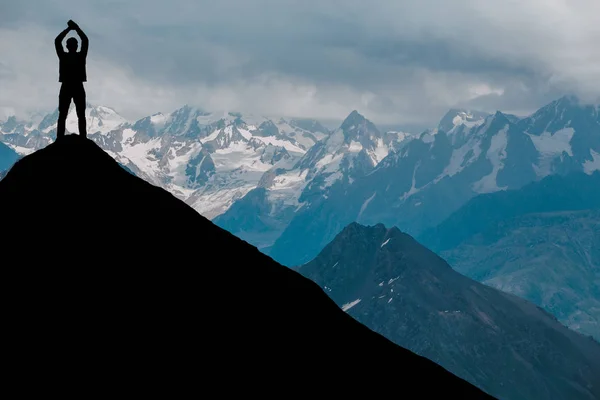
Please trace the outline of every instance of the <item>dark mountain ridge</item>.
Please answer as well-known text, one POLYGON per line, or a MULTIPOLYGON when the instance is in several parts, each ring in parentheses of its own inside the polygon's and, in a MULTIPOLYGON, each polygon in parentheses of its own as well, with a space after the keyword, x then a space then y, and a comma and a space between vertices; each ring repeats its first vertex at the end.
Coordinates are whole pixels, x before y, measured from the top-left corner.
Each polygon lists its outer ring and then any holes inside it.
POLYGON ((372 393, 389 390, 381 382, 394 383, 402 395, 428 398, 444 396, 484 400, 491 397, 432 362, 398 346, 363 326, 341 310, 316 284, 260 253, 257 249, 215 225, 169 193, 130 174, 92 141, 69 136, 19 160, 0 183, 1 241, 5 260, 2 270, 3 289, 7 303, 4 322, 5 342, 10 344, 5 359, 12 369, 9 381, 19 385, 20 390, 56 390, 81 394, 81 391, 160 394, 219 393, 271 394, 289 392, 372 393), (350 384, 344 382, 350 373, 361 375, 350 384))
POLYGON ((320 285, 337 304, 362 323, 400 345, 435 361, 496 397, 509 400, 584 399, 597 399, 600 395, 600 345, 590 338, 568 329, 547 312, 525 300, 474 281, 456 272, 441 258, 395 227, 388 229, 382 224, 367 227, 352 222, 310 262, 295 269, 320 285))

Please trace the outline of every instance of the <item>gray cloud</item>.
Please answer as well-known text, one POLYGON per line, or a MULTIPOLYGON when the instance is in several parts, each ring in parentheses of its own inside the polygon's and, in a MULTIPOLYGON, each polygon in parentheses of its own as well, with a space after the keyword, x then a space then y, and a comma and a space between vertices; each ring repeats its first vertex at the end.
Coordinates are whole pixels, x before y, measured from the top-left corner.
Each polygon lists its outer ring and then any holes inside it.
POLYGON ((576 94, 586 99, 596 99, 600 91, 600 28, 596 20, 600 13, 600 4, 595 0, 532 0, 525 2, 514 0, 409 0, 252 0, 93 1, 87 4, 72 0, 22 0, 3 5, 0 14, 0 106, 20 111, 55 107, 57 89, 57 62, 51 42, 70 17, 79 22, 90 38, 88 97, 93 101, 112 106, 129 118, 136 118, 158 111, 169 111, 186 103, 208 108, 233 109, 263 114, 340 119, 356 108, 376 122, 433 125, 449 107, 467 107, 525 114, 563 94, 576 94))

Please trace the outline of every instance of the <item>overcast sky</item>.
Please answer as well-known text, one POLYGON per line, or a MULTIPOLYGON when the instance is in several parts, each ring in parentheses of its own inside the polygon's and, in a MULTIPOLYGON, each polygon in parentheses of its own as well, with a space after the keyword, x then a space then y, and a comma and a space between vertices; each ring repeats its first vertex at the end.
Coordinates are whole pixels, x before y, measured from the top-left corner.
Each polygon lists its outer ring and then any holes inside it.
POLYGON ((434 125, 450 106, 525 114, 567 93, 594 100, 600 95, 600 0, 173 0, 108 0, 88 1, 58 0, 0 0, 0 108, 19 114, 56 107, 58 88, 58 61, 53 49, 53 39, 65 26, 70 17, 89 35, 87 101, 112 107, 130 120, 160 111, 169 112, 187 103, 211 110, 231 110, 268 115, 342 119, 354 108, 377 123, 421 124, 434 125))

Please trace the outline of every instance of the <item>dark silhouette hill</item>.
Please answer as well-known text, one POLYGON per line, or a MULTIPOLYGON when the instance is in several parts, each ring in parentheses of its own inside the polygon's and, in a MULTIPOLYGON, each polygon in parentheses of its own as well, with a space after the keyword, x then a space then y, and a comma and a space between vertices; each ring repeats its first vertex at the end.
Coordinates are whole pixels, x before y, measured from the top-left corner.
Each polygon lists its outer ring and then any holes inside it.
POLYGON ((492 398, 431 361, 398 346, 358 322, 341 310, 317 284, 272 260, 247 243, 215 225, 169 193, 130 174, 92 141, 71 135, 19 160, 0 183, 1 236, 3 267, 5 365, 10 365, 11 375, 4 377, 25 390, 67 393, 167 394, 171 396, 184 393, 254 394, 323 393, 350 394, 388 392, 390 384, 399 398, 492 398))

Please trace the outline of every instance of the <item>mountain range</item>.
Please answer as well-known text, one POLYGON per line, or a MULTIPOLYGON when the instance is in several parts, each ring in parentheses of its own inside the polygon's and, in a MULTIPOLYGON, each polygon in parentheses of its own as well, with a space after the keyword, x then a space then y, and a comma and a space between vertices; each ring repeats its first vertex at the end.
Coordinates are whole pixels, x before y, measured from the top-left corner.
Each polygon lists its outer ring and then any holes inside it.
POLYGON ((394 227, 388 229, 382 224, 367 226, 352 223, 346 227, 311 261, 294 269, 315 282, 344 310, 362 323, 396 343, 436 362, 499 399, 524 400, 567 399, 595 399, 600 397, 600 343, 566 328, 551 315, 528 301, 472 280, 457 272, 441 258, 407 234, 394 227))
POLYGON ((445 117, 441 121, 453 120, 454 125, 442 124, 436 129, 424 132, 419 136, 402 142, 400 147, 384 159, 367 175, 298 211, 269 251, 269 255, 286 265, 299 265, 309 261, 348 224, 355 221, 367 225, 382 223, 388 226, 397 226, 403 231, 416 236, 440 223, 469 200, 481 194, 519 188, 550 175, 577 172, 592 173, 600 168, 600 113, 597 107, 578 103, 573 97, 562 97, 529 116, 521 118, 497 112, 482 119, 464 118, 465 114, 445 117))
MULTIPOLYGON (((272 120, 264 117, 245 116, 242 121, 241 114, 232 112, 209 113, 187 105, 167 115, 157 113, 134 122, 128 122, 110 107, 87 105, 86 116, 88 136, 121 163, 138 176, 169 191, 189 204, 204 216, 211 218, 222 213, 237 199, 256 187, 267 171, 290 166, 318 141, 327 135, 329 131, 317 121, 292 119, 288 121, 283 119, 272 120)), ((0 125, 0 140, 20 154, 25 155, 42 148, 55 139, 57 110, 39 120, 19 121, 13 116, 0 125)), ((77 119, 74 107, 70 108, 66 126, 68 132, 77 132, 77 119)))
MULTIPOLYGON (((578 214, 584 204, 596 207, 588 201, 555 211, 548 206, 557 193, 541 192, 537 202, 527 195, 528 185, 556 176, 591 175, 600 169, 600 107, 580 103, 575 97, 563 96, 528 116, 453 109, 442 117, 437 127, 418 134, 383 132, 355 110, 335 130, 328 130, 319 121, 260 117, 231 112, 209 113, 187 105, 167 115, 159 113, 129 123, 108 107, 89 105, 86 114, 91 138, 131 173, 167 190, 222 227, 287 266, 301 265, 313 259, 344 227, 353 222, 397 226, 446 258, 453 267, 473 278, 525 298, 551 312, 573 329, 599 338, 598 294, 589 287, 597 280, 597 262, 592 258, 595 223, 593 210, 578 214), (502 234, 496 233, 497 242, 476 246, 466 241, 441 249, 427 234, 444 222, 449 239, 458 240, 463 229, 501 229, 477 224, 508 200, 502 193, 524 190, 522 199, 506 203, 523 212, 502 234), (579 221, 560 257, 534 256, 546 252, 544 241, 563 242, 566 222, 550 214, 569 212, 579 221), (459 218, 472 199, 480 218, 459 218), (529 241, 532 251, 527 253, 518 245, 521 240, 529 241), (542 219, 524 213, 547 212, 542 219), (538 227, 518 225, 535 221, 538 227), (526 227, 528 238, 521 238, 526 227)), ((57 112, 25 123, 12 117, 0 124, 0 137, 9 161, 48 145, 54 138, 57 112)), ((67 130, 76 130, 76 117, 73 109, 67 119, 67 130)), ((473 231, 469 241, 488 233, 473 231)), ((572 186, 556 187, 558 195, 572 186)), ((587 185, 583 177, 572 182, 587 185)))
POLYGON ((297 395, 332 394, 348 396, 358 393, 385 395, 390 389, 381 382, 394 382, 397 389, 411 397, 436 398, 449 395, 464 399, 492 399, 482 391, 428 359, 399 346, 361 324, 337 306, 317 284, 259 252, 257 248, 218 227, 170 193, 127 172, 124 168, 92 141, 70 135, 18 160, 0 183, 0 209, 4 210, 0 232, 3 253, 4 335, 9 344, 3 358, 10 367, 5 380, 23 393, 58 391, 67 394, 93 390, 98 393, 128 393, 171 396, 208 393, 280 396, 291 391, 297 395))

